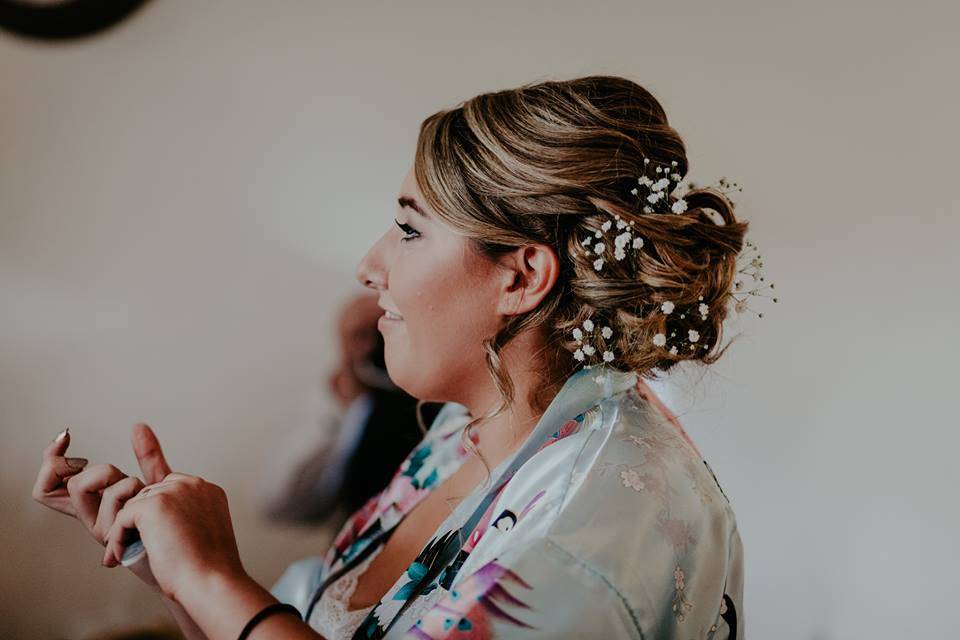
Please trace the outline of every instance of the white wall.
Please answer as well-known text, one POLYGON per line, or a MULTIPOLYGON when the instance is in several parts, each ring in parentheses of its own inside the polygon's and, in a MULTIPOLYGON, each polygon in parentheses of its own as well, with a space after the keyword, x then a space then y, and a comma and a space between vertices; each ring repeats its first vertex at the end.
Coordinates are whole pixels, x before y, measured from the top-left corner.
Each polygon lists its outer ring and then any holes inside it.
POLYGON ((746 625, 750 637, 789 639, 944 637, 955 632, 958 555, 950 542, 958 527, 954 368, 958 351, 957 164, 957 8, 946 3, 733 1, 672 4, 630 2, 347 3, 165 0, 153 2, 118 29, 88 41, 50 47, 0 34, 0 521, 0 637, 86 637, 118 627, 164 620, 163 609, 132 576, 99 567, 100 549, 77 525, 29 501, 41 449, 66 423, 72 426, 75 453, 135 470, 126 437, 133 422, 154 424, 175 466, 226 486, 248 571, 268 584, 292 559, 325 550, 327 533, 271 527, 256 515, 263 466, 277 442, 311 421, 325 371, 333 362, 331 321, 340 299, 359 288, 352 271, 367 247, 391 222, 395 193, 410 162, 420 119, 473 94, 535 80, 598 73, 626 74, 654 91, 688 144, 692 179, 707 183, 723 174, 743 185, 737 212, 749 220, 781 302, 751 305, 766 316, 731 327, 745 332, 713 372, 667 388, 669 401, 711 463, 737 512, 746 551, 746 625))

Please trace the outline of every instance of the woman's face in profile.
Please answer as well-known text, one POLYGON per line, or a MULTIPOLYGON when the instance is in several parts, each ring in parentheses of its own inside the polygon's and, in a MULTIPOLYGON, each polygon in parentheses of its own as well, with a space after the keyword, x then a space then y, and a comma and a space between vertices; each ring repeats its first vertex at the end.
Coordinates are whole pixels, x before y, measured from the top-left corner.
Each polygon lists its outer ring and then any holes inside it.
POLYGON ((498 281, 494 264, 471 250, 466 239, 444 224, 426 204, 418 187, 411 167, 403 181, 394 214, 389 221, 389 228, 376 242, 359 263, 356 274, 360 283, 379 292, 379 305, 402 316, 402 320, 379 319, 378 327, 384 337, 385 361, 390 378, 408 393, 423 400, 444 401, 461 396, 458 390, 486 375, 481 341, 498 329, 497 303, 498 281))

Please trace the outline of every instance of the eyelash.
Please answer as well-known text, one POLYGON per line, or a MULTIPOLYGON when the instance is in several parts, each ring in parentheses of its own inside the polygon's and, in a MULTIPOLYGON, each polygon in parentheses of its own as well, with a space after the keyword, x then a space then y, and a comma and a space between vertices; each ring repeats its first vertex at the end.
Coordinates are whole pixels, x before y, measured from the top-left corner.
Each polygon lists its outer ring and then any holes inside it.
POLYGON ((401 238, 401 242, 412 240, 419 236, 419 232, 415 229, 407 224, 401 223, 395 219, 396 224, 407 234, 417 234, 416 236, 410 237, 405 237, 401 238))

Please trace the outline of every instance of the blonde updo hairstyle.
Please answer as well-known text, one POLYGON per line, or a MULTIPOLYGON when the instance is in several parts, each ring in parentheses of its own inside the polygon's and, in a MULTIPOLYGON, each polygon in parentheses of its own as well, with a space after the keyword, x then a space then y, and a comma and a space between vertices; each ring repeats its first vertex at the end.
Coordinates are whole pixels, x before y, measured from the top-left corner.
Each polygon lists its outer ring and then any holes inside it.
MULTIPOLYGON (((724 194, 709 188, 693 189, 684 194, 688 209, 680 214, 643 213, 638 197, 631 193, 644 169, 644 156, 657 163, 685 177, 688 165, 683 141, 652 94, 629 79, 611 76, 591 76, 564 81, 545 81, 507 90, 482 94, 425 119, 419 133, 414 164, 415 178, 425 200, 443 222, 469 239, 471 249, 493 260, 526 244, 544 244, 556 249, 561 269, 556 284, 534 311, 510 317, 498 333, 484 341, 486 364, 503 400, 495 411, 473 419, 464 431, 464 437, 481 423, 507 410, 514 400, 514 386, 500 359, 501 350, 517 335, 528 330, 544 331, 545 343, 541 383, 527 401, 541 412, 581 363, 572 357, 577 345, 571 332, 588 318, 614 331, 596 350, 612 350, 617 357, 606 366, 651 378, 685 360, 713 364, 727 348, 717 351, 727 310, 726 302, 737 273, 737 260, 749 224, 735 220, 732 204, 724 194), (608 261, 598 273, 582 242, 617 214, 644 243, 633 263, 608 261), (655 334, 686 336, 691 328, 699 333, 697 349, 673 352, 652 342, 655 334), (706 321, 695 311, 702 302, 710 306, 706 321), (679 310, 665 315, 660 306, 668 300, 679 310), (709 209, 723 218, 718 225, 709 209)), ((667 193, 669 204, 677 198, 667 193)))

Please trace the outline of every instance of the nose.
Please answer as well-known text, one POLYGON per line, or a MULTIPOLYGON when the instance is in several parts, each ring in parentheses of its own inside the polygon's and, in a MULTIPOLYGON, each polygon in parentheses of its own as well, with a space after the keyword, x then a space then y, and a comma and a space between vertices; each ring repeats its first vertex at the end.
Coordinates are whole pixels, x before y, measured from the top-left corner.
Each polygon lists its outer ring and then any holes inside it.
POLYGON ((383 236, 368 251, 359 262, 355 274, 358 281, 365 287, 375 290, 381 290, 386 288, 387 280, 387 273, 382 254, 381 248, 383 236))

